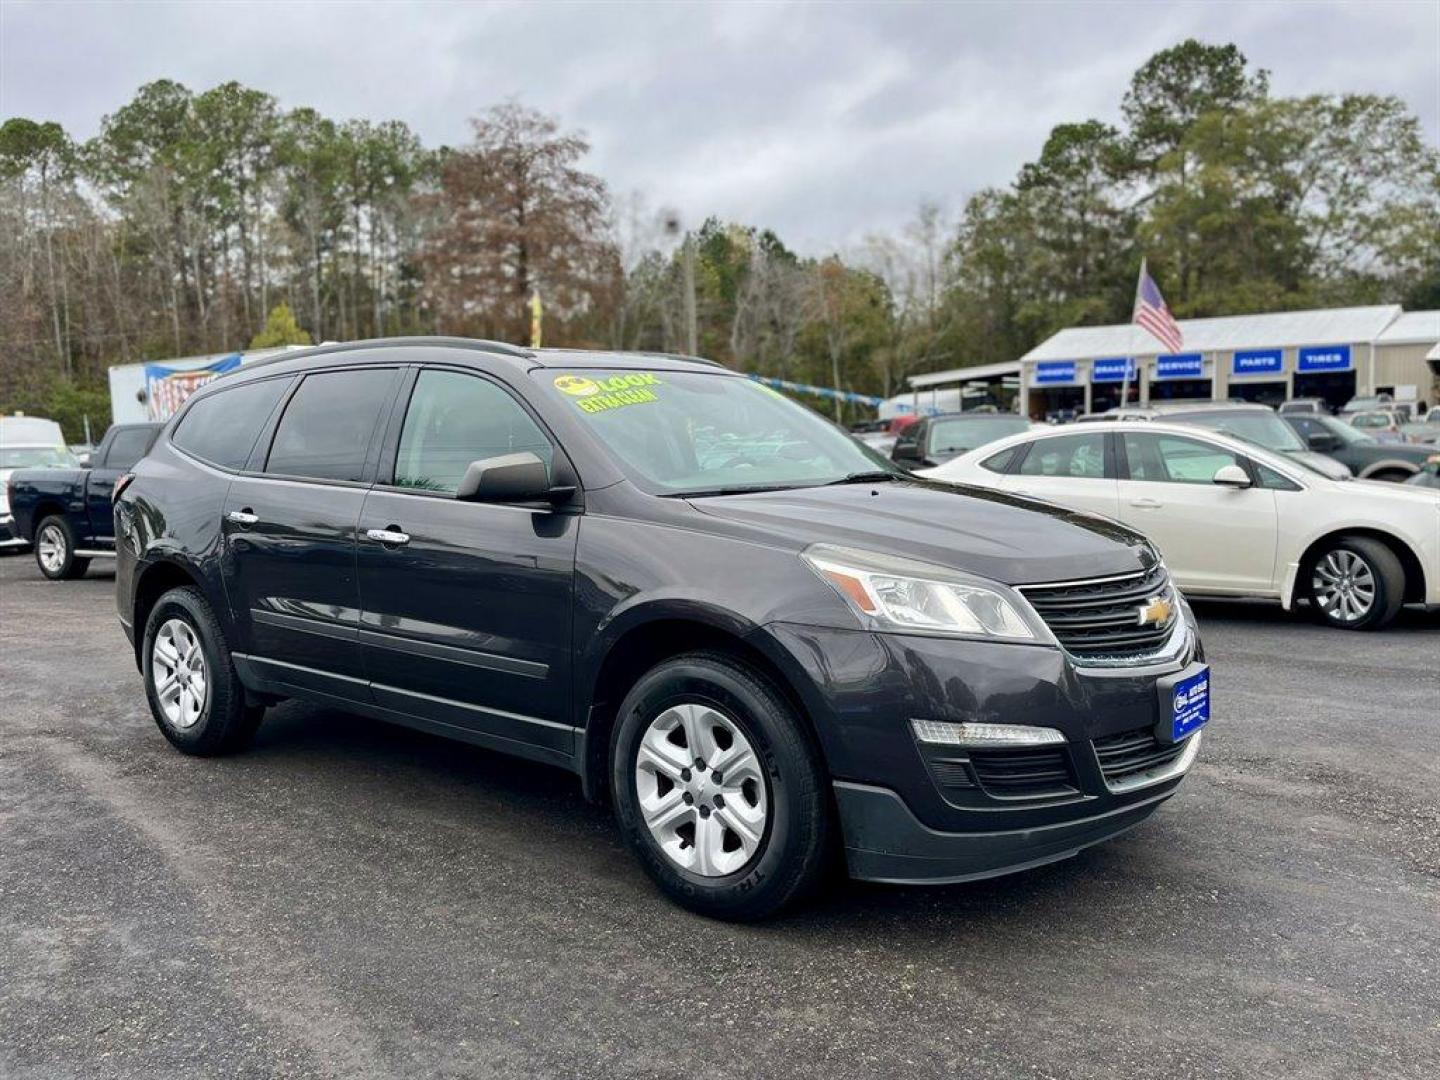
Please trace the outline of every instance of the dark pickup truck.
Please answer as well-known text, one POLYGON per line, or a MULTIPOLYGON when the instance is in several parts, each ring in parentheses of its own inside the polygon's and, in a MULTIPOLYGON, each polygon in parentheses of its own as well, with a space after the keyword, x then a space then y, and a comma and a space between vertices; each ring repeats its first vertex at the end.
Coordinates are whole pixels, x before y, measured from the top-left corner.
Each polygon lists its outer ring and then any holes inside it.
POLYGON ((130 470, 149 450, 162 425, 158 423, 112 425, 94 453, 91 466, 78 468, 40 468, 16 470, 10 477, 8 492, 15 536, 32 543, 41 573, 53 580, 81 577, 93 557, 114 557, 112 496, 118 479, 130 470))

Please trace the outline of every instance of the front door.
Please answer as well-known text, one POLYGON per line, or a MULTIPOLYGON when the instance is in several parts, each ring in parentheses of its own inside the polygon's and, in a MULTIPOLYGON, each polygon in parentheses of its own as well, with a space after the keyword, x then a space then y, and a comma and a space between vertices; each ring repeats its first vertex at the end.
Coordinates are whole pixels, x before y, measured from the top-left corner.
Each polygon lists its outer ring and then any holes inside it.
POLYGON ((530 450, 552 465, 555 451, 547 435, 511 393, 498 383, 469 371, 429 368, 418 371, 405 413, 393 419, 378 484, 366 497, 359 524, 358 566, 361 604, 360 639, 376 703, 431 721, 439 730, 458 729, 497 747, 568 760, 575 738, 569 707, 573 575, 580 516, 567 511, 455 500, 458 484, 472 460, 530 450))
POLYGON ((359 600, 356 576, 356 528, 373 468, 370 452, 382 418, 388 414, 401 373, 399 368, 363 368, 306 375, 287 402, 269 445, 257 447, 251 469, 233 479, 224 506, 223 534, 227 588, 243 651, 267 679, 349 698, 369 700, 358 642, 359 600))
POLYGON ((1180 588, 1212 593, 1273 594, 1278 527, 1274 490, 1261 487, 1240 489, 1214 484, 1213 477, 1225 465, 1247 466, 1246 462, 1222 446, 1197 438, 1168 434, 1125 431, 1120 438, 1129 476, 1119 481, 1120 519, 1154 542, 1180 588))

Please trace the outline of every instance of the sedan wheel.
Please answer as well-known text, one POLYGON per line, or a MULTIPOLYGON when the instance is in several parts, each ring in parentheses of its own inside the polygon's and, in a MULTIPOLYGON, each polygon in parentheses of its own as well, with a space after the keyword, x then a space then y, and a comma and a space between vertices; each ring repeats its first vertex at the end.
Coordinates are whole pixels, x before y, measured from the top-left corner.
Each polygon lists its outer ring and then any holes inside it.
POLYGON ((1343 536, 1332 541, 1312 559, 1309 574, 1310 598, 1317 613, 1330 626, 1355 630, 1379 629, 1393 621, 1403 604, 1405 585, 1404 569, 1394 551, 1385 544, 1371 537, 1343 536))
POLYGON ((1357 622, 1369 614, 1374 605, 1376 594, 1376 581, 1374 572, 1358 554, 1345 550, 1335 550, 1326 554, 1316 565, 1312 581, 1312 587, 1316 601, 1331 619, 1348 623, 1357 622))

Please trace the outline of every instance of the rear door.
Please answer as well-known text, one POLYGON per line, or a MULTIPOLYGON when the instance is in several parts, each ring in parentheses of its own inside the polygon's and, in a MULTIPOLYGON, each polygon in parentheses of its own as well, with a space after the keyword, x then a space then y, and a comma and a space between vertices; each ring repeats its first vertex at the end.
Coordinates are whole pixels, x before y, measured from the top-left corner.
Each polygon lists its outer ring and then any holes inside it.
POLYGON ((225 503, 223 529, 227 591, 245 651, 265 678, 343 697, 369 700, 358 642, 359 600, 355 566, 356 526, 378 455, 378 433, 393 404, 402 368, 369 366, 307 374, 294 386, 277 419, 257 443, 247 470, 232 481, 225 503))
POLYGON ((1099 513, 1111 517, 1117 516, 1117 481, 1110 455, 1108 436, 1104 431, 1084 431, 1071 434, 1043 437, 1026 444, 1024 454, 1003 479, 1001 486, 1012 492, 1029 495, 1075 509, 1099 513))
POLYGON ((1200 438, 1141 431, 1125 431, 1120 437, 1122 478, 1119 482, 1120 518, 1154 542, 1181 589, 1266 595, 1275 592, 1275 553, 1279 534, 1274 490, 1258 486, 1241 489, 1214 484, 1213 477, 1224 466, 1235 464, 1253 475, 1249 461, 1219 445, 1200 438))
POLYGON ((580 518, 570 510, 456 501, 455 491, 470 461, 522 451, 535 452, 554 470, 559 451, 531 413, 505 386, 469 369, 428 367, 416 370, 405 410, 396 409, 380 467, 379 482, 367 495, 359 523, 358 568, 361 604, 360 637, 376 703, 480 736, 479 741, 539 757, 570 755, 576 729, 568 722, 574 561, 580 518))
POLYGON ((119 427, 112 429, 86 479, 85 486, 86 507, 91 536, 98 542, 113 544, 113 512, 112 499, 115 485, 119 477, 130 470, 149 450, 158 429, 150 425, 119 427))

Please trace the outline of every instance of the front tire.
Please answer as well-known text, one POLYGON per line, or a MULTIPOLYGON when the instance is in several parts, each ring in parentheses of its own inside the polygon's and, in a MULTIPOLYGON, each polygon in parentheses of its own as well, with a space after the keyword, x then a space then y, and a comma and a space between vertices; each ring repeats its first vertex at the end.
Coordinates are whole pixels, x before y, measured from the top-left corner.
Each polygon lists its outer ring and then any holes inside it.
POLYGON ((221 629, 202 593, 192 587, 171 589, 160 597, 147 619, 143 641, 143 673, 151 713, 165 738, 180 751, 197 756, 211 756, 234 752, 248 744, 263 717, 263 708, 248 703, 221 629))
POLYGON ((831 825, 820 757, 793 709, 766 677, 738 659, 720 652, 686 654, 660 663, 637 681, 620 706, 611 742, 611 788, 617 822, 625 840, 656 884, 683 907, 707 916, 738 921, 762 919, 776 913, 815 887, 824 875, 831 825))
POLYGON ((43 519, 36 531, 34 543, 36 562, 43 575, 52 580, 66 580, 81 577, 89 565, 90 559, 76 556, 76 538, 68 521, 61 515, 52 515, 43 519))
POLYGON ((1378 630, 1393 622, 1403 603, 1405 580, 1403 567, 1394 552, 1382 542, 1366 537, 1343 536, 1327 543, 1312 561, 1308 573, 1312 603, 1321 621, 1333 627, 1352 630, 1378 630))

